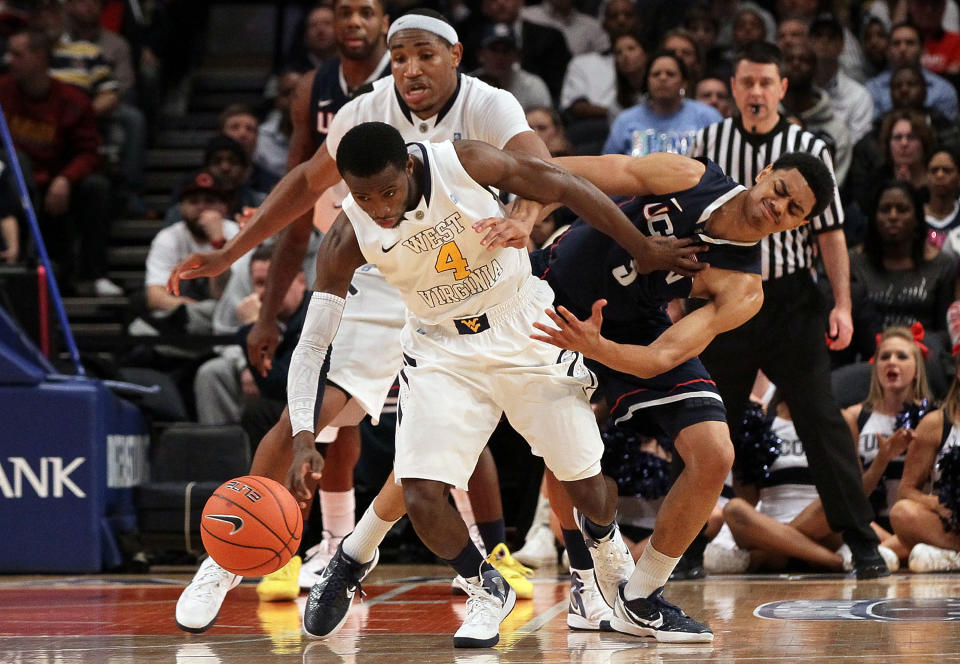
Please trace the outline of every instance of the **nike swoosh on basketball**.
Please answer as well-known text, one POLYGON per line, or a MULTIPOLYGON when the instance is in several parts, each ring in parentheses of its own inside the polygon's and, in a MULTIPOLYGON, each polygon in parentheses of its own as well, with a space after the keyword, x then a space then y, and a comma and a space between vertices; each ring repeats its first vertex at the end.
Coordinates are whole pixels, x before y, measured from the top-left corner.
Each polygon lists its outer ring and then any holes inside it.
POLYGON ((244 523, 242 517, 231 515, 206 515, 206 518, 220 521, 228 523, 233 526, 233 530, 230 531, 230 535, 234 534, 243 528, 244 523))

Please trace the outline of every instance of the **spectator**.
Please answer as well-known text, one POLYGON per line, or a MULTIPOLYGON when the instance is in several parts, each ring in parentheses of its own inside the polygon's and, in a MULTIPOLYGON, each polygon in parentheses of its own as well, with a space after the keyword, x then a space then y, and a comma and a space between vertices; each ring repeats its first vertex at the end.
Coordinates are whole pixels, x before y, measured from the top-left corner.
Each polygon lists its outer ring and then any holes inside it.
POLYGON ((731 117, 733 109, 729 88, 727 84, 723 79, 711 77, 706 77, 698 81, 695 90, 695 94, 694 98, 698 101, 713 107, 725 118, 731 117))
MULTIPOLYGON (((890 42, 890 34, 885 23, 874 15, 868 14, 865 18, 861 37, 861 41, 864 57, 864 73, 867 78, 865 84, 869 91, 873 94, 868 83, 870 79, 880 74, 887 69, 889 64, 887 54, 890 42)), ((877 98, 874 96, 875 114, 877 114, 877 98)))
POLYGON ((614 43, 615 66, 616 72, 616 105, 611 107, 611 111, 616 110, 612 117, 617 116, 625 109, 635 105, 640 102, 646 90, 646 73, 649 62, 648 55, 649 51, 637 34, 626 34, 617 37, 614 43))
POLYGON ((957 263, 956 258, 942 253, 927 260, 925 253, 926 230, 923 221, 923 205, 919 192, 906 181, 888 181, 879 188, 872 204, 863 253, 850 252, 851 278, 865 285, 867 297, 878 316, 871 333, 879 333, 891 326, 909 327, 918 322, 922 324, 926 334, 924 342, 931 350, 930 379, 937 393, 947 384, 936 362, 948 346, 946 335, 946 312, 954 297, 957 263))
POLYGON ((765 41, 772 42, 775 37, 775 23, 769 14, 757 5, 751 2, 740 2, 734 17, 732 29, 732 45, 734 49, 738 49, 753 41, 765 41))
POLYGON ((697 43, 691 34, 682 28, 678 28, 667 32, 661 42, 660 50, 673 51, 686 65, 688 76, 688 86, 685 93, 688 98, 694 98, 694 83, 701 78, 704 67, 703 58, 697 43))
POLYGON ((864 86, 856 81, 840 68, 840 56, 844 49, 845 32, 842 25, 836 19, 829 17, 820 17, 810 25, 810 39, 817 57, 815 83, 830 96, 835 110, 845 123, 853 143, 859 140, 870 131, 873 117, 873 102, 871 96, 864 86))
POLYGON ((729 62, 723 60, 723 53, 724 49, 717 45, 719 25, 715 16, 702 4, 694 4, 684 15, 683 26, 693 39, 697 46, 698 51, 707 68, 705 73, 714 76, 725 79, 730 76, 729 62))
POLYGON ((186 333, 209 334, 212 329, 211 322, 215 305, 222 291, 222 285, 218 279, 195 279, 181 289, 181 295, 174 295, 167 291, 167 281, 172 269, 190 253, 221 247, 239 231, 238 224, 225 218, 228 211, 229 189, 209 170, 201 170, 193 175, 180 189, 178 206, 180 221, 161 230, 153 239, 146 261, 145 287, 147 309, 154 314, 163 314, 184 305, 187 313, 186 333))
POLYGON ((118 85, 118 91, 121 99, 133 104, 136 90, 136 80, 130 46, 126 39, 116 33, 104 28, 100 20, 103 8, 103 0, 64 0, 66 35, 70 41, 86 41, 97 45, 102 55, 111 68, 118 85))
POLYGON ((83 281, 77 287, 81 292, 90 288, 98 296, 119 295, 123 291, 107 278, 107 238, 109 234, 109 182, 99 171, 101 162, 98 152, 100 141, 90 100, 78 89, 55 79, 48 74, 50 43, 44 34, 38 31, 22 31, 12 35, 8 42, 9 74, 0 78, 0 99, 15 145, 21 153, 38 201, 38 215, 42 233, 51 257, 60 264, 63 285, 71 284, 71 276, 83 281), (81 249, 76 270, 73 246, 76 235, 80 236, 81 249))
POLYGON ((257 140, 252 159, 253 164, 261 173, 260 185, 268 191, 282 178, 286 171, 289 143, 293 127, 290 112, 291 99, 302 76, 295 70, 286 70, 277 77, 277 91, 273 101, 274 107, 259 127, 257 140))
MULTIPOLYGON (((960 158, 953 150, 937 149, 929 159, 927 165, 927 178, 929 199, 924 206, 924 215, 929 257, 931 248, 938 251, 943 247, 948 236, 952 231, 960 226, 960 158)), ((951 243, 951 253, 957 254, 951 243)))
MULTIPOLYGON (((194 393, 197 397, 197 408, 198 422, 205 424, 224 424, 239 423, 244 404, 261 396, 258 384, 248 366, 244 352, 240 345, 231 345, 221 349, 218 356, 207 361, 200 367, 194 379, 194 393)), ((226 304, 232 307, 239 326, 250 325, 257 320, 262 294, 265 288, 273 247, 268 245, 259 247, 253 252, 247 265, 251 289, 239 302, 218 302, 218 309, 226 304)), ((278 320, 285 330, 292 317, 299 311, 304 303, 307 290, 305 276, 301 272, 291 284, 278 312, 278 320)), ((268 374, 267 380, 277 380, 269 373, 280 372, 280 379, 286 381, 286 364, 274 366, 268 374)))
POLYGON ((611 48, 603 53, 585 53, 574 57, 569 63, 564 79, 558 108, 574 123, 580 121, 602 123, 602 132, 605 137, 610 119, 622 110, 617 101, 616 65, 612 45, 620 36, 637 32, 639 25, 636 5, 630 0, 610 0, 604 6, 603 26, 611 42, 611 48))
POLYGON ((604 147, 604 153, 618 153, 639 156, 654 152, 671 152, 687 154, 696 132, 706 126, 723 119, 719 112, 703 103, 685 98, 684 92, 688 81, 686 66, 680 58, 671 52, 659 52, 651 58, 646 77, 649 95, 647 100, 622 112, 615 120, 604 147))
POLYGON ((810 22, 802 16, 787 16, 780 19, 777 29, 776 43, 781 52, 786 53, 787 49, 792 46, 801 45, 807 42, 810 36, 810 22))
POLYGON ((936 74, 949 77, 955 81, 960 75, 960 33, 945 30, 942 25, 947 0, 907 0, 908 17, 918 29, 923 45, 922 63, 925 68, 936 74))
MULTIPOLYGON (((206 144, 203 167, 208 170, 219 179, 226 192, 228 205, 228 214, 232 217, 243 212, 244 207, 257 207, 265 199, 265 194, 253 189, 249 182, 249 162, 246 149, 235 140, 223 134, 212 137, 206 144)), ((180 202, 182 192, 178 189, 174 194, 174 200, 178 202, 171 205, 166 212, 165 221, 169 224, 181 219, 180 202)))
POLYGON ((922 45, 919 31, 912 24, 898 24, 893 27, 890 33, 889 44, 886 54, 888 65, 887 69, 879 73, 865 84, 874 102, 874 117, 878 118, 894 107, 891 95, 891 80, 894 70, 906 66, 915 66, 920 68, 924 82, 925 96, 921 106, 935 109, 951 120, 956 119, 958 112, 958 102, 956 89, 950 82, 940 76, 920 67, 922 52, 922 45))
MULTIPOLYGON (((146 149, 146 118, 136 106, 122 100, 123 90, 112 65, 99 45, 88 38, 95 32, 85 28, 93 15, 99 20, 100 7, 96 0, 70 0, 62 5, 59 1, 42 3, 37 15, 37 22, 42 25, 54 44, 50 72, 53 77, 79 87, 90 96, 104 142, 104 151, 108 158, 109 174, 117 186, 112 192, 116 204, 134 212, 144 212, 144 206, 140 197, 144 188, 144 169, 146 149), (67 31, 72 15, 75 26, 81 31, 76 36, 67 31)), ((125 55, 129 63, 129 50, 125 55)))
POLYGON ((520 68, 540 77, 547 85, 554 100, 559 99, 565 71, 571 56, 563 33, 554 28, 536 24, 522 17, 523 0, 482 0, 480 4, 481 13, 471 17, 457 29, 463 45, 463 61, 461 66, 468 71, 478 67, 477 57, 483 40, 493 24, 506 23, 512 28, 520 45, 520 68))
POLYGON ((531 107, 526 112, 526 119, 531 128, 537 133, 547 147, 552 157, 567 156, 573 153, 571 144, 566 138, 563 125, 558 114, 549 106, 531 107))
POLYGON ((310 71, 314 69, 337 54, 337 49, 334 32, 334 10, 329 4, 320 4, 309 11, 303 24, 303 35, 301 40, 294 44, 287 58, 286 69, 303 73, 310 71))
POLYGON ((558 30, 564 35, 570 53, 575 56, 585 53, 607 51, 610 47, 610 39, 597 19, 574 8, 572 0, 545 0, 539 4, 522 8, 521 15, 524 20, 543 26, 558 30))
MULTIPOLYGON (((815 20, 833 13, 833 7, 824 0, 776 0, 776 12, 779 17, 793 17, 806 21, 808 25, 812 25, 815 20)), ((842 26, 842 50, 839 56, 839 64, 846 75, 858 82, 866 80, 863 63, 864 59, 859 40, 846 26, 842 26)))
POLYGON ((788 86, 782 103, 788 115, 794 115, 801 121, 803 128, 824 140, 828 145, 833 156, 836 176, 838 185, 842 186, 851 164, 853 144, 847 125, 835 110, 832 100, 826 92, 814 85, 814 74, 817 62, 817 56, 810 41, 803 41, 788 47, 784 54, 784 73, 788 81, 788 86))
POLYGON ((508 91, 515 96, 524 110, 535 107, 552 105, 550 92, 541 78, 523 69, 520 65, 520 52, 515 34, 511 26, 503 23, 489 25, 481 43, 477 58, 481 67, 470 74, 494 86, 508 91))

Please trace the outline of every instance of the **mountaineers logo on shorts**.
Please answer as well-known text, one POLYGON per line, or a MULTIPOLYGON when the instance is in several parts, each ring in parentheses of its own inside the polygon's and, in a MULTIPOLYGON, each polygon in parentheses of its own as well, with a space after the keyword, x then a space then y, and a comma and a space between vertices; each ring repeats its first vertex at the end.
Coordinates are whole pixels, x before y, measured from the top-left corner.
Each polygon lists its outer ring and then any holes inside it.
POLYGON ((490 327, 486 314, 482 314, 478 316, 454 319, 454 322, 458 333, 462 335, 471 334, 475 334, 489 329, 490 327))

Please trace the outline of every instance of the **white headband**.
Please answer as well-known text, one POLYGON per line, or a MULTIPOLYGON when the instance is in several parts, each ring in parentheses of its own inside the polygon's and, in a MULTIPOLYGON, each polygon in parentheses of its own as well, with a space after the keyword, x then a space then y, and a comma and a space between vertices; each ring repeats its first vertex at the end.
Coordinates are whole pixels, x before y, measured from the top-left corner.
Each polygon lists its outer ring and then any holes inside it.
POLYGON ((387 40, 389 41, 398 31, 413 29, 423 30, 436 35, 447 41, 452 45, 459 42, 458 36, 454 28, 449 24, 439 19, 429 16, 421 14, 407 14, 402 16, 392 23, 388 31, 387 40))

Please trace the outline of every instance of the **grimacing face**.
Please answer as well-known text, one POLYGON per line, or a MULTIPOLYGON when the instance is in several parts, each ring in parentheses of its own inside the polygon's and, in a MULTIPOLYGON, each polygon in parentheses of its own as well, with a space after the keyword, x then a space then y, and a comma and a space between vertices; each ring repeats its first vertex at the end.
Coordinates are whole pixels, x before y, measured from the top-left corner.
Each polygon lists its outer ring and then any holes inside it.
POLYGON ((768 234, 796 228, 808 222, 807 217, 815 205, 815 197, 805 179, 796 168, 776 170, 770 165, 758 174, 756 184, 748 191, 752 207, 750 223, 768 234))

